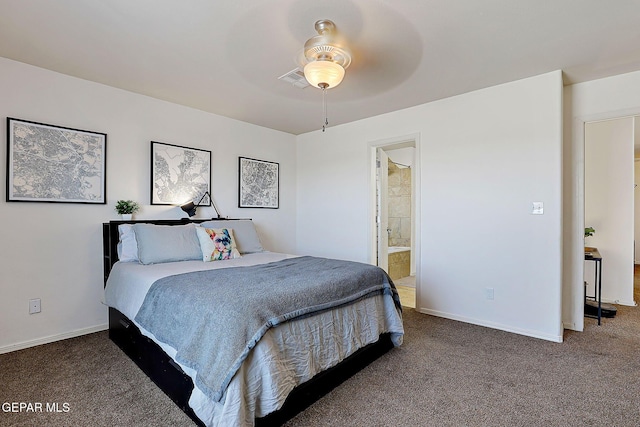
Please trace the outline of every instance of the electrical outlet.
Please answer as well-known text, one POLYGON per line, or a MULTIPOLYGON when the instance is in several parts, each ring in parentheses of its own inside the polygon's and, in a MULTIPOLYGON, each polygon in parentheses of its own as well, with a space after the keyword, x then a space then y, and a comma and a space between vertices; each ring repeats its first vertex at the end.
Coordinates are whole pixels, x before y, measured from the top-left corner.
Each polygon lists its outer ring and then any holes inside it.
POLYGON ((485 291, 486 299, 489 300, 494 300, 494 288, 486 288, 485 291))
POLYGON ((29 314, 41 313, 41 301, 38 297, 38 299, 33 299, 29 300, 29 314))

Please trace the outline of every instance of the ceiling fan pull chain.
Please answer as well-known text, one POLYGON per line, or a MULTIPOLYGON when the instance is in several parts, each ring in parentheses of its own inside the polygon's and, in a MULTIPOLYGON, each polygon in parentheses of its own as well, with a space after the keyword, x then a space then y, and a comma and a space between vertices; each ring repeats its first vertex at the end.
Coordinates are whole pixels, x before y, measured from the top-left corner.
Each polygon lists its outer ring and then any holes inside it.
POLYGON ((327 109, 326 102, 326 90, 326 86, 322 88, 323 98, 323 105, 324 123, 322 129, 323 133, 325 130, 328 125, 327 109))

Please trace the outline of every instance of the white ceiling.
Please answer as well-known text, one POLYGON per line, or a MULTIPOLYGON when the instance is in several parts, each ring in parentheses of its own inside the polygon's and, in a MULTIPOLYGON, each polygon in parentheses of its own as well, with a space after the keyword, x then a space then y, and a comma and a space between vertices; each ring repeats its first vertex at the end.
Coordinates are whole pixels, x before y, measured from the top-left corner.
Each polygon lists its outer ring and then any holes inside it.
POLYGON ((295 59, 307 39, 316 34, 313 23, 320 19, 333 19, 353 50, 353 62, 342 84, 327 93, 330 126, 344 123, 510 81, 560 69, 564 71, 565 85, 640 69, 640 0, 267 0, 0 0, 0 56, 274 129, 297 134, 319 129, 322 125, 321 91, 311 87, 299 89, 276 79, 297 66, 295 59))

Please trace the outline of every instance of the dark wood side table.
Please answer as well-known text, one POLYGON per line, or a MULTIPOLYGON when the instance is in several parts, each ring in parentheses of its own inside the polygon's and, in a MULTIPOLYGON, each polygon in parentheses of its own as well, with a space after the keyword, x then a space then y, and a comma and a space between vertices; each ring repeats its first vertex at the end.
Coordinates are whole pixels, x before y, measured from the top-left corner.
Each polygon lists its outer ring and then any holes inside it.
MULTIPOLYGON (((593 247, 585 247, 585 261, 595 261, 594 287, 595 291, 594 299, 598 301, 598 309, 597 313, 598 325, 601 325, 602 309, 601 297, 602 273, 602 257, 597 248, 593 247)), ((585 302, 587 297, 585 288, 585 302)))

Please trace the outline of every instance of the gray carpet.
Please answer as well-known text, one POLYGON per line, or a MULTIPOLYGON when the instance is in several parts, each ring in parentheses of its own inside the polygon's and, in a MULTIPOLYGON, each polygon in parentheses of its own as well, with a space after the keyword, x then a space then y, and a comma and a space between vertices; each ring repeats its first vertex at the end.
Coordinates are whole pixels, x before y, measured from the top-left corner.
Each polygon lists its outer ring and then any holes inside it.
MULTIPOLYGON (((404 346, 389 352, 287 423, 288 427, 303 426, 640 426, 640 313, 638 308, 620 307, 616 318, 603 320, 603 326, 597 326, 595 319, 587 319, 584 333, 566 332, 564 343, 558 344, 458 322, 422 315, 408 308, 404 314, 406 333, 404 346)), ((0 426, 193 426, 192 422, 108 339, 106 331, 11 353, 0 356, 0 405, 9 402, 58 403, 61 411, 68 402, 69 411, 56 413, 8 413, 0 411, 0 426)))
POLYGON ((422 315, 412 310, 405 313, 406 340, 403 346, 389 353, 292 420, 287 426, 501 426, 640 426, 640 319, 637 308, 623 308, 616 319, 605 319, 599 328, 594 319, 586 319, 586 331, 582 333, 566 333, 564 343, 558 344, 489 329, 422 315))

